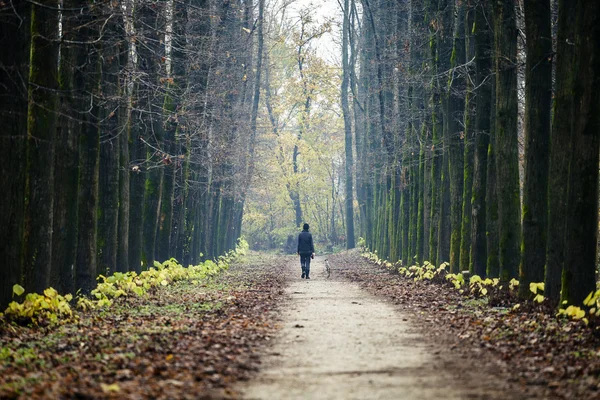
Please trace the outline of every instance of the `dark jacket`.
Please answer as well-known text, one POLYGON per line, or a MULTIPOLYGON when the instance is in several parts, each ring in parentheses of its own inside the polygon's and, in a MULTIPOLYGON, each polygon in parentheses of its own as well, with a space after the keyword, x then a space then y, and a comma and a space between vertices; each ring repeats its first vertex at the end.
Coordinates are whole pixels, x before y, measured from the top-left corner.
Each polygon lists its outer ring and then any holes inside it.
POLYGON ((314 253, 314 248, 312 236, 310 232, 303 230, 298 237, 298 241, 297 252, 301 254, 310 254, 314 253))

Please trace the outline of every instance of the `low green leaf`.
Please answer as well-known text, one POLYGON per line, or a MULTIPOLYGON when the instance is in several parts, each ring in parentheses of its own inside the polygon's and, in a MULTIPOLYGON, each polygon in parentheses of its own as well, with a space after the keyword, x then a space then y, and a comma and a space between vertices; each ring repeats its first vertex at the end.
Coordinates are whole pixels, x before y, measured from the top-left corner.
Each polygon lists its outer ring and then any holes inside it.
POLYGON ((17 296, 18 296, 22 295, 25 291, 25 289, 21 286, 17 284, 13 285, 13 293, 17 296))
POLYGON ((533 282, 531 282, 529 286, 530 290, 533 294, 537 294, 537 287, 535 283, 533 282))
POLYGON ((592 304, 596 301, 594 300, 596 299, 592 300, 594 296, 594 292, 590 292, 586 298, 584 299, 583 304, 587 306, 593 305, 592 304))
POLYGON ((534 301, 539 302, 537 303, 542 303, 544 301, 545 297, 543 295, 537 294, 534 299, 534 301))

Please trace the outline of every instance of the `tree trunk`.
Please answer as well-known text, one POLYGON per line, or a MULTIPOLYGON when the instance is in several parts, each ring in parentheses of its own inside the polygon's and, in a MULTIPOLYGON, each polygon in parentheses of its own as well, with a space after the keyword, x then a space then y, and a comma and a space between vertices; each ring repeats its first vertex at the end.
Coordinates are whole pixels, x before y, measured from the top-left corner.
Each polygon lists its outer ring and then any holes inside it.
POLYGON ((431 189, 429 247, 429 261, 436 266, 442 262, 437 258, 440 254, 440 230, 442 217, 443 197, 442 175, 444 167, 444 117, 444 106, 448 104, 444 99, 446 94, 444 84, 440 81, 439 74, 446 71, 450 63, 450 55, 447 48, 451 48, 451 28, 450 11, 446 9, 448 5, 446 0, 438 2, 430 1, 428 8, 428 18, 436 23, 430 24, 430 57, 433 77, 431 101, 432 111, 432 144, 431 189))
POLYGON ((530 297, 529 282, 543 282, 546 256, 548 205, 547 195, 548 191, 549 150, 552 84, 552 60, 551 11, 550 0, 532 0, 524 3, 526 31, 526 49, 527 53, 525 99, 525 133, 526 137, 525 152, 525 167, 523 203, 523 234, 522 257, 519 278, 519 290, 521 297, 530 297))
MULTIPOLYGON (((185 146, 181 146, 180 152, 185 153, 182 165, 177 169, 176 184, 176 189, 174 203, 174 220, 176 221, 175 230, 172 241, 173 249, 171 253, 179 262, 184 263, 184 250, 186 243, 186 211, 189 194, 187 182, 189 171, 189 152, 190 140, 186 136, 186 142, 185 146)), ((189 210, 189 213, 193 213, 193 210, 189 210)))
POLYGON ((572 149, 570 157, 568 207, 571 216, 567 219, 566 250, 565 265, 563 270, 562 297, 569 304, 581 305, 585 297, 596 290, 596 261, 598 230, 598 191, 600 140, 600 82, 600 27, 596 18, 600 13, 600 3, 578 0, 575 45, 576 49, 573 94, 574 109, 572 149))
POLYGON ((218 233, 222 222, 220 219, 220 214, 222 194, 222 182, 218 181, 211 185, 209 207, 211 218, 211 222, 207 231, 206 235, 211 237, 210 245, 207 249, 207 258, 211 259, 216 258, 219 254, 219 248, 220 244, 218 241, 218 233))
POLYGON ((12 288, 14 284, 22 284, 23 272, 23 226, 25 214, 25 178, 27 131, 27 99, 28 95, 27 78, 30 49, 29 42, 30 19, 31 11, 29 3, 20 2, 13 5, 14 9, 0 19, 0 66, 0 88, 0 119, 2 123, 0 134, 0 190, 3 194, 3 199, 0 203, 0 272, 0 308, 3 309, 12 299, 12 288))
POLYGON ((154 266, 156 243, 156 236, 163 182, 164 170, 163 165, 164 152, 158 150, 164 148, 163 113, 164 90, 159 79, 165 74, 159 64, 164 53, 164 35, 166 4, 165 0, 161 0, 156 3, 151 4, 142 3, 139 9, 139 17, 140 21, 138 29, 142 38, 142 45, 138 46, 138 63, 140 71, 146 86, 137 104, 144 116, 144 122, 140 134, 144 141, 151 144, 147 146, 147 153, 146 158, 149 163, 149 169, 146 175, 143 215, 142 265, 147 269, 154 266))
MULTIPOLYGON (((119 126, 120 121, 119 76, 120 65, 119 54, 119 42, 124 39, 124 31, 118 23, 119 19, 115 17, 110 19, 106 25, 105 41, 102 50, 102 109, 101 122, 102 139, 100 145, 99 196, 98 229, 98 272, 107 275, 114 273, 117 269, 118 234, 119 188, 120 153, 119 126)), ((119 10, 108 10, 111 16, 119 10)))
MULTIPOLYGON (((73 94, 74 84, 76 45, 69 44, 65 41, 75 41, 77 32, 76 15, 72 12, 62 11, 62 36, 63 42, 60 48, 60 56, 59 77, 61 93, 59 99, 59 113, 55 149, 53 239, 51 285, 61 293, 75 293, 74 268, 77 246, 77 208, 79 165, 78 145, 78 136, 81 128, 79 118, 77 114, 78 100, 73 94)), ((62 6, 66 9, 74 9, 78 3, 72 1, 64 1, 62 6)))
MULTIPOLYGON (((78 218, 78 231, 77 254, 75 267, 76 287, 81 289, 83 293, 88 294, 96 286, 97 236, 98 178, 99 162, 99 139, 97 121, 88 120, 81 132, 79 151, 80 156, 79 175, 78 218)), ((98 108, 96 104, 92 112, 97 116, 98 108)))
POLYGON ((490 3, 481 3, 476 6, 475 13, 475 52, 476 74, 475 85, 477 89, 476 95, 475 146, 473 186, 471 208, 472 212, 471 247, 469 270, 482 277, 486 275, 487 252, 486 231, 486 191, 493 183, 488 181, 488 148, 490 143, 492 99, 492 80, 494 79, 492 74, 493 28, 491 24, 492 10, 490 3))
POLYGON ((85 0, 80 0, 77 7, 83 10, 78 13, 78 43, 76 54, 76 66, 75 89, 81 96, 79 110, 82 121, 79 140, 79 183, 78 206, 78 230, 77 253, 75 268, 76 287, 81 289, 83 293, 89 294, 92 289, 96 287, 97 267, 97 237, 99 174, 99 154, 100 138, 99 134, 100 114, 100 108, 99 104, 101 59, 99 46, 95 44, 95 40, 100 34, 100 22, 97 15, 92 14, 87 8, 88 4, 85 0))
MULTIPOLYGON (((496 161, 495 112, 495 105, 492 101, 490 116, 490 137, 487 155, 487 165, 486 216, 486 222, 487 241, 486 245, 487 259, 487 267, 486 271, 488 277, 497 278, 500 272, 499 257, 498 198, 497 184, 496 161)), ((495 98, 495 81, 491 80, 491 99, 495 98)))
MULTIPOLYGON (((467 69, 467 74, 464 125, 464 162, 461 224, 460 263, 459 270, 462 271, 470 270, 471 262, 470 258, 472 239, 472 199, 473 189, 475 146, 475 119, 477 114, 475 105, 476 101, 475 91, 476 69, 470 66, 467 69)), ((466 23, 464 28, 466 61, 470 62, 475 55, 475 38, 473 30, 475 23, 476 6, 475 1, 471 0, 466 7, 466 23)))
MULTIPOLYGON (((176 140, 176 135, 177 129, 176 124, 171 123, 167 125, 165 132, 165 149, 167 154, 164 159, 166 164, 164 168, 164 172, 162 190, 162 197, 160 203, 156 242, 156 252, 158 261, 162 262, 170 258, 173 255, 170 253, 174 211, 174 200, 176 172, 176 164, 172 161, 171 156, 177 147, 176 140)), ((173 107, 172 112, 177 107, 173 107)))
MULTIPOLYGON (((450 228, 451 226, 449 259, 450 265, 450 271, 456 273, 460 271, 460 254, 462 226, 461 226, 463 202, 464 170, 464 144, 465 132, 463 127, 465 104, 466 81, 463 70, 452 71, 450 78, 448 101, 448 126, 446 134, 448 145, 450 192, 450 228)), ((466 53, 465 38, 465 14, 466 3, 457 4, 457 14, 455 26, 453 53, 450 67, 455 68, 465 64, 466 53)))
POLYGON ((498 199, 499 223, 499 251, 500 277, 504 282, 517 277, 520 260, 521 227, 520 222, 520 201, 517 121, 518 117, 517 84, 517 34, 515 4, 515 0, 502 0, 494 3, 495 40, 496 58, 496 124, 495 129, 497 157, 496 162, 498 191, 501 195, 498 199))
MULTIPOLYGON (((142 141, 140 124, 142 119, 142 115, 139 110, 132 111, 130 141, 129 147, 130 151, 130 169, 131 173, 129 177, 129 202, 130 206, 129 211, 129 235, 128 270, 140 273, 141 271, 143 227, 143 215, 145 192, 146 172, 145 168, 146 156, 145 145, 142 141)), ((140 81, 136 85, 134 97, 139 105, 139 99, 141 95, 140 81)))
MULTIPOLYGON (((429 261, 435 266, 439 265, 437 258, 440 220, 441 216, 441 205, 442 179, 441 181, 443 153, 441 154, 442 143, 439 136, 440 136, 442 125, 439 121, 440 116, 438 112, 434 111, 432 122, 433 133, 432 138, 433 146, 431 168, 430 214, 429 237, 429 261)), ((434 110, 440 105, 434 100, 434 110)))
POLYGON ((548 237, 544 295, 557 304, 560 298, 561 282, 566 256, 567 222, 571 217, 571 213, 567 206, 568 192, 570 176, 569 165, 572 143, 572 126, 575 116, 573 97, 573 90, 575 75, 573 65, 575 57, 576 15, 576 2, 569 0, 559 0, 556 70, 556 84, 554 98, 554 105, 553 122, 550 149, 550 159, 548 193, 548 237))
POLYGON ((254 90, 252 98, 252 103, 250 117, 250 137, 248 149, 248 160, 247 171, 243 185, 240 202, 237 206, 236 219, 237 226, 235 235, 236 239, 241 235, 241 228, 243 217, 243 213, 247 194, 254 175, 256 156, 255 152, 258 111, 260 100, 261 78, 263 66, 264 36, 263 30, 264 26, 264 9, 265 7, 264 0, 258 0, 258 7, 257 34, 257 52, 256 71, 254 79, 254 90))
POLYGON ((54 144, 57 118, 58 60, 58 1, 46 0, 32 6, 31 21, 31 41, 29 87, 27 168, 27 202, 26 207, 24 271, 25 275, 24 287, 27 291, 41 293, 49 286, 52 255, 53 205, 54 177, 54 144))
MULTIPOLYGON (((126 272, 130 270, 129 265, 129 249, 130 199, 130 179, 131 167, 130 162, 131 118, 131 110, 132 92, 129 88, 132 82, 133 59, 129 56, 131 52, 133 44, 132 40, 123 40, 120 44, 120 66, 127 66, 126 71, 122 72, 119 83, 120 87, 119 116, 119 120, 120 134, 118 138, 119 142, 119 169, 118 173, 119 177, 119 193, 117 243, 117 252, 116 267, 118 272, 126 272)), ((132 14, 131 9, 133 7, 132 0, 127 0, 125 4, 126 8, 124 12, 126 16, 126 25, 132 14)))
POLYGON ((451 202, 450 187, 449 164, 449 158, 448 154, 444 154, 442 160, 441 192, 440 194, 441 210, 439 230, 437 263, 449 262, 450 255, 451 229, 451 217, 450 212, 451 202))
POLYGON ((342 67, 341 101, 344 121, 345 143, 345 206, 346 228, 346 248, 351 249, 355 247, 354 233, 353 186, 353 168, 354 164, 353 159, 352 126, 351 122, 350 109, 348 102, 350 73, 349 56, 349 34, 350 24, 349 20, 350 8, 350 4, 349 0, 344 0, 343 18, 342 67))
POLYGON ((131 169, 129 161, 129 146, 130 120, 129 113, 126 106, 121 104, 120 112, 121 124, 123 130, 119 137, 119 208, 118 212, 117 251, 117 270, 120 272, 126 272, 130 270, 129 265, 129 248, 130 204, 130 173, 131 169))
POLYGON ((428 196, 430 185, 428 166, 426 144, 426 136, 424 132, 426 132, 427 128, 424 122, 421 127, 420 140, 419 165, 419 179, 422 184, 420 189, 418 209, 417 238, 417 262, 421 264, 425 261, 428 256, 428 239, 428 231, 426 227, 426 222, 430 219, 428 218, 430 209, 428 201, 429 196, 428 196))
POLYGON ((168 87, 164 103, 164 113, 166 118, 164 144, 166 154, 163 157, 164 170, 163 187, 157 236, 157 257, 159 261, 164 261, 175 255, 174 247, 172 241, 176 242, 173 228, 177 229, 179 222, 175 208, 175 192, 179 158, 175 157, 182 147, 178 142, 178 136, 183 136, 185 127, 179 120, 184 118, 182 110, 185 89, 187 84, 186 71, 186 25, 188 21, 188 1, 175 1, 173 5, 173 12, 170 17, 173 31, 171 49, 172 70, 171 74, 172 82, 168 87))
MULTIPOLYGON (((143 216, 143 230, 144 234, 143 238, 142 259, 142 263, 145 269, 150 268, 154 266, 155 256, 157 229, 163 185, 164 168, 160 167, 155 167, 148 172, 145 188, 146 189, 143 216)), ((152 156, 149 152, 148 158, 149 160, 152 156)), ((156 121, 157 126, 162 122, 156 121)), ((162 141, 162 138, 157 138, 158 141, 162 141)))

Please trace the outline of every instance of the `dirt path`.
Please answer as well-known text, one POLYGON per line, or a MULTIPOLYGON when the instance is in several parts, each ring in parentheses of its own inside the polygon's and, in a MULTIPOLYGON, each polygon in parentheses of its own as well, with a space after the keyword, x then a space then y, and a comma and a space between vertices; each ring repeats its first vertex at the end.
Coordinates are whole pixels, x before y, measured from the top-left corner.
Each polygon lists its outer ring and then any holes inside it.
POLYGON ((488 375, 478 380, 476 367, 466 374, 449 360, 444 360, 430 343, 425 343, 415 327, 410 325, 408 316, 402 314, 392 305, 370 295, 355 284, 326 278, 323 258, 316 258, 312 266, 312 279, 308 281, 299 278, 300 268, 294 264, 287 267, 287 273, 297 275, 287 289, 290 299, 283 309, 283 326, 269 354, 265 357, 263 367, 257 378, 240 389, 246 399, 423 399, 504 398, 488 375))

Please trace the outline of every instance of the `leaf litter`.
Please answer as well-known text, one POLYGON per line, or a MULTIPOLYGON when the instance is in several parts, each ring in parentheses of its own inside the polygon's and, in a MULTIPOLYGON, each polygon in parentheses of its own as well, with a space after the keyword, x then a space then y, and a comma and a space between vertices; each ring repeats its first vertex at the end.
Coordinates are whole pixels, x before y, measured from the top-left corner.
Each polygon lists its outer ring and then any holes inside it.
MULTIPOLYGON (((169 398, 192 399, 236 398, 240 395, 232 389, 236 383, 253 377, 278 327, 277 311, 285 295, 287 258, 252 254, 243 262, 232 265, 228 271, 198 285, 187 282, 154 290, 146 296, 121 299, 110 310, 84 313, 77 323, 51 327, 34 327, 0 326, 0 398, 42 399, 47 398, 169 398)), ((508 398, 579 399, 600 399, 600 338, 580 321, 567 321, 546 308, 527 304, 515 311, 507 300, 489 302, 484 298, 475 298, 462 295, 448 285, 423 281, 415 282, 367 261, 355 250, 329 256, 333 280, 339 278, 357 283, 374 295, 382 297, 395 304, 419 327, 425 341, 435 343, 434 353, 457 358, 475 368, 485 365, 508 381, 508 398)))
POLYGON ((450 357, 460 357, 473 368, 493 367, 508 383, 507 398, 572 399, 600 399, 600 339, 597 329, 591 329, 582 322, 556 317, 555 310, 529 302, 523 303, 515 310, 511 310, 515 303, 506 298, 489 301, 487 297, 479 298, 462 295, 449 284, 426 281, 416 281, 402 276, 381 266, 374 265, 360 255, 356 250, 329 256, 333 276, 357 283, 374 295, 386 298, 411 316, 411 321, 417 325, 424 339, 436 344, 436 353, 441 352, 450 357))
POLYGON ((0 326, 0 398, 48 399, 53 398, 112 398, 201 399, 237 397, 231 389, 236 382, 249 379, 259 367, 261 349, 266 346, 278 328, 277 309, 283 296, 286 283, 283 271, 287 262, 284 258, 251 253, 241 261, 232 265, 229 270, 196 285, 191 282, 181 282, 172 286, 157 288, 144 297, 119 298, 111 309, 84 313, 78 322, 60 326, 42 327, 0 326))

